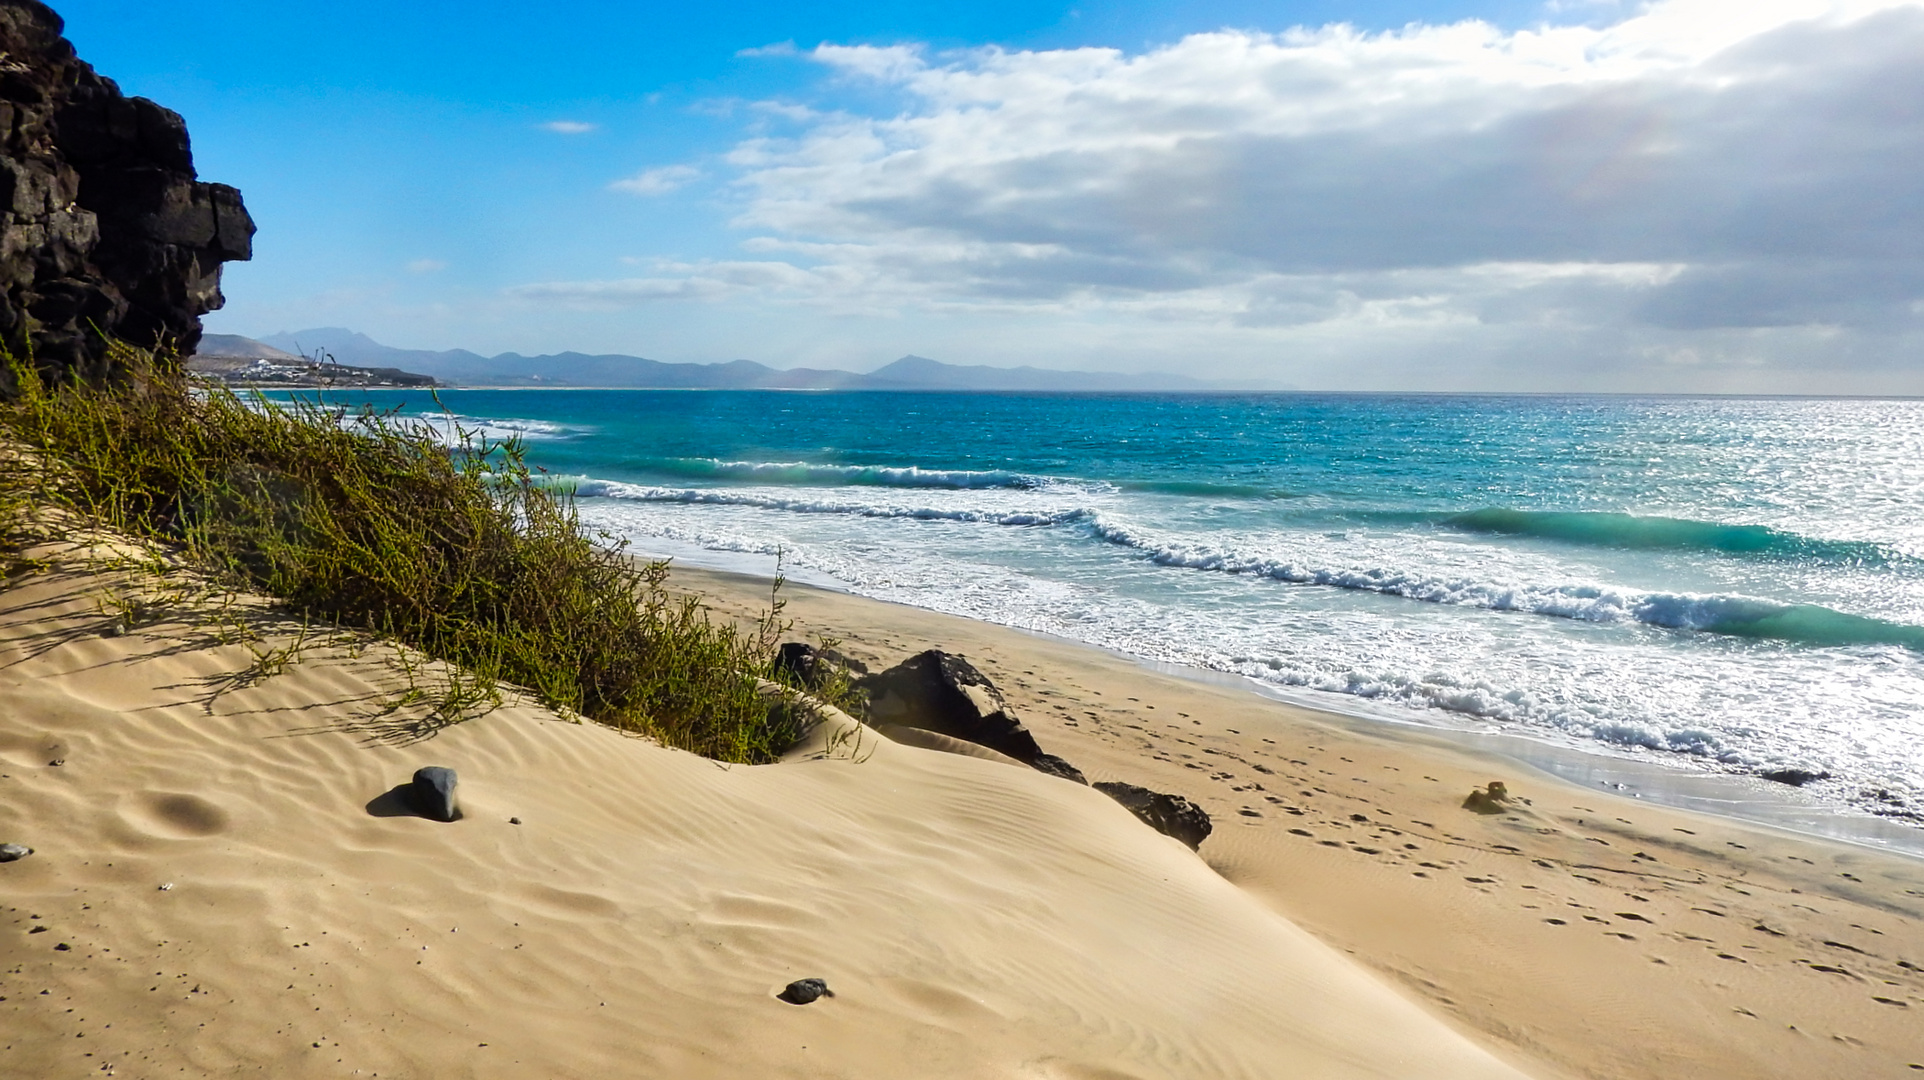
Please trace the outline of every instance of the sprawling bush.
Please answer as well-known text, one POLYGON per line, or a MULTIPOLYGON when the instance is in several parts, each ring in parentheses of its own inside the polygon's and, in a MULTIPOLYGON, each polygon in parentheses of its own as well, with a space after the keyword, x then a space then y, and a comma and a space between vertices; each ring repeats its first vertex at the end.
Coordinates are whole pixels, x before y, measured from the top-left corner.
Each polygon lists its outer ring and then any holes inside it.
POLYGON ((110 386, 45 385, 28 364, 11 363, 20 390, 0 405, 0 434, 15 442, 8 498, 54 504, 108 529, 172 546, 190 563, 232 584, 272 596, 294 614, 391 638, 458 667, 491 693, 496 681, 525 687, 544 703, 728 762, 763 762, 781 753, 797 734, 793 717, 757 693, 757 679, 773 679, 779 602, 752 629, 710 619, 698 598, 670 592, 667 563, 635 561, 611 538, 583 530, 569 488, 549 482, 527 464, 521 443, 439 430, 367 409, 354 413, 305 398, 283 403, 190 382, 177 366, 124 346, 115 358, 124 375, 110 386))

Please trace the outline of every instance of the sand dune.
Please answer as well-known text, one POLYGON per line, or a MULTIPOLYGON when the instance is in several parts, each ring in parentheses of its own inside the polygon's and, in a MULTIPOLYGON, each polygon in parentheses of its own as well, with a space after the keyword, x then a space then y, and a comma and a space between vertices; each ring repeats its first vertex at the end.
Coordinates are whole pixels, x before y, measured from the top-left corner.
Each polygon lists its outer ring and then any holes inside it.
POLYGON ((419 708, 385 711, 403 685, 389 650, 317 642, 281 673, 249 679, 250 651, 168 622, 113 636, 91 598, 115 582, 70 568, 18 581, 0 596, 0 833, 37 851, 0 871, 0 1074, 11 1076, 774 1077, 1512 1077, 1526 1075, 1095 791, 1006 763, 897 744, 861 728, 779 765, 731 768, 516 702, 444 730, 423 729, 419 708), (459 770, 464 818, 445 825, 402 813, 391 789, 430 762, 459 770), (802 976, 824 977, 836 996, 798 1008, 773 997, 802 976))

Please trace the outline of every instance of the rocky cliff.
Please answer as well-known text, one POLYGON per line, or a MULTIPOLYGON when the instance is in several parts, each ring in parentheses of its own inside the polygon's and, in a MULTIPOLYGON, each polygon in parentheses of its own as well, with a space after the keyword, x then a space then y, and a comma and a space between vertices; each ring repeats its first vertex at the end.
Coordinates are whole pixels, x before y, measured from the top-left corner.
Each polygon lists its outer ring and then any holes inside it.
POLYGON ((144 347, 163 345, 190 354, 200 339, 199 317, 223 304, 219 284, 222 262, 249 259, 254 227, 234 187, 197 181, 185 123, 179 115, 144 98, 128 97, 76 55, 57 13, 34 0, 0 0, 0 343, 15 356, 31 355, 42 371, 99 380, 111 374, 105 339, 113 337, 144 347))

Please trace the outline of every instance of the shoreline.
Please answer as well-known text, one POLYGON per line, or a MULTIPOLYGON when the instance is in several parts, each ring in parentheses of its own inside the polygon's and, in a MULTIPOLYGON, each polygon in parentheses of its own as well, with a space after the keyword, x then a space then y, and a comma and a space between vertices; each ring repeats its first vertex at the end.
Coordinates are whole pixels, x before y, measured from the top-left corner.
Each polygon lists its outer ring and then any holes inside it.
MULTIPOLYGON (((1360 707, 1345 709, 1310 692, 1296 692, 1241 675, 1143 658, 1072 637, 958 616, 857 593, 827 575, 804 571, 799 575, 783 571, 788 584, 946 618, 954 618, 1113 656, 1155 673, 1232 690, 1318 715, 1326 721, 1380 736, 1440 740, 1452 746, 1496 756, 1575 785, 1671 808, 1722 817, 1815 840, 1855 845, 1924 861, 1924 828, 1866 813, 1852 813, 1804 794, 1800 789, 1744 774, 1697 767, 1680 757, 1677 765, 1600 744, 1593 747, 1524 730, 1497 727, 1485 718, 1465 718, 1460 725, 1425 721, 1421 712, 1402 717, 1360 707), (1474 730, 1476 724, 1491 724, 1490 730, 1474 730)), ((673 552, 635 553, 635 558, 671 558, 677 573, 732 575, 767 588, 774 576, 772 556, 710 551, 690 545, 673 545, 673 552)))

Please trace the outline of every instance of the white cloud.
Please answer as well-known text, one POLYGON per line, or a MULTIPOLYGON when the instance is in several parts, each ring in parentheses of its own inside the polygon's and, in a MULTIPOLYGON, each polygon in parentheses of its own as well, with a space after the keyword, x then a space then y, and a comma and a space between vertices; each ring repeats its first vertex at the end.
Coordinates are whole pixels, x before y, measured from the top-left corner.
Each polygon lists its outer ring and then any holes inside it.
POLYGON ((599 125, 589 122, 569 120, 555 120, 541 124, 542 128, 548 131, 561 134, 574 135, 586 134, 597 130, 599 125))
POLYGON ((609 189, 644 196, 654 196, 671 193, 701 175, 698 169, 685 165, 672 165, 645 170, 633 177, 612 182, 609 189))
POLYGON ((409 272, 422 275, 434 273, 446 268, 448 264, 442 260, 427 258, 414 259, 405 265, 409 272))
MULTIPOLYGON (((846 311, 1050 318, 1148 341, 1168 327, 1248 357, 1301 348, 1324 356, 1507 355, 1518 364, 1650 362, 1670 371, 1731 357, 1796 364, 1914 365, 1924 333, 1924 109, 1924 5, 1915 0, 1667 0, 1610 23, 1503 31, 1477 21, 1368 35, 1346 27, 1200 34, 1134 56, 1107 49, 935 53, 913 46, 820 46, 805 55, 893 100, 869 113, 763 106, 790 134, 747 137, 730 154, 749 252, 768 261, 655 268, 702 300, 752 297, 846 311)), ((673 189, 696 173, 676 165, 616 185, 643 195, 673 189)), ((1568 5, 1594 19, 1609 5, 1568 5)), ((667 285, 630 285, 636 298, 667 285)))
POLYGON ((749 294, 812 297, 844 290, 850 282, 829 280, 845 275, 838 270, 814 271, 778 261, 711 261, 696 263, 659 262, 654 266, 659 276, 599 281, 534 283, 510 288, 507 294, 522 300, 593 309, 614 309, 649 305, 660 301, 721 300, 749 294))

